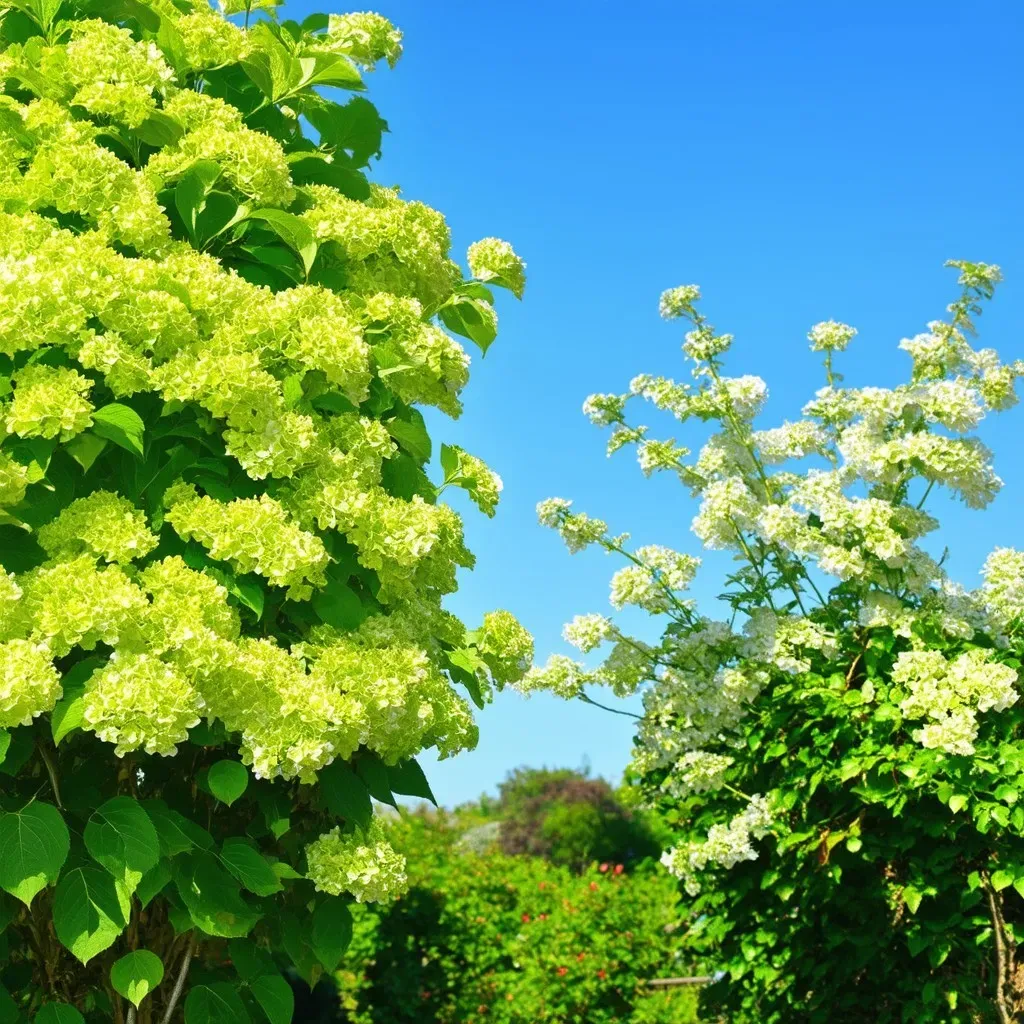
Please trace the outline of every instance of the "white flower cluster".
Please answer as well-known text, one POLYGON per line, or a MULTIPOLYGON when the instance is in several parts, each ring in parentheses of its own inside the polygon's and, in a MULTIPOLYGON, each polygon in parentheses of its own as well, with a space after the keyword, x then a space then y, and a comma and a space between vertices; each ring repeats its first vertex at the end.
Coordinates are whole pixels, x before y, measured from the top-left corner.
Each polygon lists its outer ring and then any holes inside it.
POLYGON ((359 902, 390 902, 405 892, 408 886, 405 858, 394 850, 387 839, 382 824, 374 818, 365 831, 357 827, 350 833, 343 835, 338 827, 321 836, 306 848, 308 875, 317 890, 332 895, 350 894, 359 902))
POLYGON ((756 793, 744 809, 727 823, 711 826, 706 841, 700 843, 694 842, 668 850, 662 856, 661 860, 671 873, 682 879, 687 892, 694 897, 700 892, 700 884, 696 876, 710 865, 729 868, 742 861, 753 861, 758 857, 751 840, 763 838, 770 831, 774 816, 767 798, 756 793))
POLYGON ((908 719, 926 719, 924 727, 914 733, 914 738, 924 746, 943 750, 951 754, 971 755, 978 730, 977 714, 991 710, 1006 710, 1019 699, 1016 688, 1017 672, 1008 666, 990 661, 988 652, 974 647, 948 662, 941 652, 928 650, 903 652, 896 658, 891 680, 905 692, 899 706, 908 719))

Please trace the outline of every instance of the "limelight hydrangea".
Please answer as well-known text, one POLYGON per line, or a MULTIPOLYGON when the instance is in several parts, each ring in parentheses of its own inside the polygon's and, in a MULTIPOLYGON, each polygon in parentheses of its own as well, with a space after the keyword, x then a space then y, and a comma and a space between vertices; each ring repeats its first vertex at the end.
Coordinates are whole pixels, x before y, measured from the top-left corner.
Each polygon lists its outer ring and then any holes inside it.
POLYGON ((149 754, 172 755, 177 752, 176 744, 186 740, 189 729, 198 724, 204 701, 188 681, 170 665, 149 654, 115 651, 111 659, 88 680, 84 697, 83 718, 85 726, 106 742, 115 744, 115 754, 119 757, 134 750, 143 749, 149 754))
POLYGON ((501 281, 520 299, 525 288, 525 263, 515 252, 512 246, 507 242, 497 238, 486 238, 470 245, 467 254, 467 261, 474 277, 482 281, 501 281))
MULTIPOLYGON (((73 666, 87 650, 104 662, 87 683, 84 728, 123 753, 171 753, 201 717, 238 734, 241 757, 260 778, 314 782, 321 768, 366 746, 391 765, 433 745, 443 757, 475 745, 477 734, 470 709, 443 668, 447 651, 468 644, 484 659, 497 686, 520 679, 532 659, 532 640, 509 613, 494 613, 474 635, 440 609, 460 567, 472 565, 457 513, 437 500, 424 475, 413 495, 406 486, 408 463, 385 424, 401 408, 427 404, 457 417, 470 357, 433 317, 465 279, 451 255, 451 234, 441 213, 375 184, 364 202, 325 184, 302 184, 277 136, 259 127, 279 119, 299 131, 303 104, 328 104, 310 89, 248 117, 203 78, 210 68, 241 75, 240 59, 277 61, 280 49, 264 25, 245 28, 204 3, 160 4, 160 35, 130 19, 72 18, 49 35, 4 46, 0 59, 5 76, 25 87, 0 99, 0 350, 16 366, 0 414, 9 440, 0 454, 0 506, 11 509, 39 482, 52 497, 43 523, 28 515, 41 560, 25 572, 0 572, 0 638, 8 663, 0 709, 22 721, 51 708, 61 689, 51 658, 73 666), (268 287, 243 278, 253 266, 240 249, 271 229, 242 215, 266 207, 301 218, 319 245, 326 283, 268 287), (200 160, 211 192, 194 225, 172 195, 200 160), (350 594, 351 631, 315 626, 332 600, 333 586, 350 594), (199 239, 214 212, 238 204, 237 236, 199 239), (122 450, 136 415, 143 419, 143 459, 122 450)), ((293 38, 297 66, 395 63, 402 35, 381 15, 357 12, 293 38)), ((476 245, 470 270, 521 295, 524 267, 507 244, 490 239, 476 245)), ((491 515, 501 486, 498 475, 464 454, 478 504, 491 515)), ((273 0, 225 1, 222 13, 274 10, 273 0)))
POLYGON ((343 835, 338 827, 322 836, 306 848, 307 876, 314 884, 316 890, 333 895, 350 894, 359 902, 390 902, 405 892, 408 885, 405 869, 405 858, 392 848, 379 821, 373 820, 365 831, 357 827, 350 833, 343 835))
POLYGON ((683 285, 664 291, 661 296, 660 303, 660 313, 663 318, 670 319, 690 315, 695 303, 702 297, 698 285, 683 285))
POLYGON ((37 536, 38 543, 52 557, 73 557, 84 550, 109 562, 125 563, 143 558, 157 546, 158 539, 148 528, 144 513, 124 498, 111 492, 102 490, 72 502, 56 518, 39 529, 37 536))
POLYGON ((51 659, 51 653, 45 644, 36 644, 26 640, 14 639, 0 644, 0 729, 10 729, 20 725, 29 725, 35 717, 51 710, 62 694, 61 679, 51 659))
POLYGON ((808 334, 812 350, 817 351, 830 351, 841 352, 845 350, 857 333, 856 329, 840 322, 831 320, 818 323, 813 326, 808 334))
POLYGON ((87 398, 93 386, 91 381, 74 370, 32 364, 17 372, 13 378, 15 388, 13 397, 6 411, 6 427, 9 432, 24 437, 58 438, 65 441, 91 426, 93 407, 87 398))

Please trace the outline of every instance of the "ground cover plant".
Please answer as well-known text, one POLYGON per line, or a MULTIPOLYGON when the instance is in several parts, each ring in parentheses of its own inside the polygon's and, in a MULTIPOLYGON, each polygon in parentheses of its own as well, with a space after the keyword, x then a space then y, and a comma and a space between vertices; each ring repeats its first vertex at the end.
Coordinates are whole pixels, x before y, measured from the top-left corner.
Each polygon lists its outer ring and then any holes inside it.
POLYGON ((451 331, 486 351, 496 334, 493 286, 522 295, 525 268, 507 243, 490 237, 469 247, 467 275, 453 260, 443 216, 367 179, 387 125, 363 93, 365 72, 401 56, 401 34, 379 14, 313 15, 296 24, 266 0, 226 0, 222 13, 201 0, 5 0, 0 6, 0 667, 0 1021, 289 1021, 294 999, 284 969, 311 981, 338 965, 352 929, 348 904, 392 897, 406 886, 404 858, 390 847, 370 803, 430 792, 414 755, 431 746, 447 757, 477 742, 472 709, 529 665, 531 640, 508 612, 489 613, 474 632, 440 608, 460 566, 471 566, 458 514, 436 499, 445 486, 463 487, 486 514, 493 516, 501 480, 468 452, 442 447, 440 485, 427 476, 433 448, 419 407, 458 415, 470 359, 451 331))
POLYGON ((572 552, 595 545, 627 561, 611 580, 611 605, 644 609, 661 622, 657 643, 627 635, 604 613, 583 614, 566 627, 565 637, 586 653, 610 643, 610 654, 597 666, 558 655, 526 677, 524 690, 546 688, 572 699, 594 682, 645 695, 631 771, 637 785, 677 833, 663 860, 685 883, 688 932, 725 976, 704 993, 709 1009, 766 1022, 1010 1022, 1024 1013, 1024 970, 1018 944, 1024 930, 1024 741, 1018 677, 1024 645, 1024 553, 1003 547, 988 556, 979 589, 964 589, 945 574, 941 551, 925 539, 939 526, 928 505, 943 488, 972 509, 985 509, 1001 488, 987 448, 971 433, 985 414, 1011 408, 1024 367, 974 343, 975 321, 1001 278, 998 267, 954 261, 960 291, 945 317, 900 344, 910 367, 909 382, 893 388, 844 387, 838 368, 857 331, 841 322, 820 322, 809 331, 810 347, 823 362, 824 385, 803 409, 803 418, 765 429, 760 422, 768 387, 759 377, 724 375, 731 339, 708 322, 696 286, 675 287, 661 297, 662 315, 689 323, 683 349, 692 366, 692 384, 641 374, 624 393, 591 395, 583 409, 598 426, 611 428, 609 453, 633 446, 644 474, 671 473, 701 502, 691 529, 707 549, 732 551, 738 564, 721 588, 725 619, 703 615, 686 592, 699 567, 698 558, 657 545, 636 548, 563 498, 546 500, 537 507, 541 522, 558 530, 572 552), (695 458, 677 440, 657 438, 628 414, 642 400, 673 416, 693 434, 705 422, 713 430, 695 458))

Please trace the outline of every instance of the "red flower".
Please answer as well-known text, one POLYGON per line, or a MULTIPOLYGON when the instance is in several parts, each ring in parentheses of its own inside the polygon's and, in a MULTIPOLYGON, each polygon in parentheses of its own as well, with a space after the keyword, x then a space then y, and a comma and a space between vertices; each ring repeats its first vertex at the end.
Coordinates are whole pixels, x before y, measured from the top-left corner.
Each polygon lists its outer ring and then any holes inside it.
POLYGON ((582 961, 585 957, 585 952, 579 952, 577 956, 577 961, 582 961))
POLYGON ((614 875, 621 875, 624 870, 623 864, 617 864, 614 869, 614 875))
POLYGON ((609 869, 609 863, 602 863, 599 868, 600 873, 606 873, 609 869))
POLYGON ((568 967, 561 966, 557 968, 557 973, 560 977, 566 975, 568 971, 568 967))
POLYGON ((596 882, 590 882, 589 885, 591 890, 597 891, 598 887, 598 886, 596 882))
POLYGON ((538 919, 542 921, 546 920, 548 916, 548 915, 544 913, 542 913, 538 915, 538 919))
POLYGON ((529 914, 528 913, 524 913, 521 918, 524 923, 529 923, 531 919, 529 914))
POLYGON ((596 972, 599 979, 603 980, 607 978, 607 974, 604 969, 600 969, 596 972))

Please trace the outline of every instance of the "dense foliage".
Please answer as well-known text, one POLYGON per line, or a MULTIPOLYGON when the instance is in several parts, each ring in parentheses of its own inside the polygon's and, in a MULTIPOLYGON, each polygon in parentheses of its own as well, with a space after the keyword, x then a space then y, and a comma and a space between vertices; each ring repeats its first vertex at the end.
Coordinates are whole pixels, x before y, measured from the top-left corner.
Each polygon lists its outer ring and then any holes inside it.
POLYGON ((522 294, 525 268, 507 243, 491 238, 470 246, 468 280, 451 257, 443 216, 365 177, 387 125, 362 95, 339 102, 321 89, 364 90, 361 72, 400 57, 401 34, 375 13, 279 20, 272 0, 225 0, 223 15, 201 0, 4 0, 0 5, 0 562, 0 888, 0 1020, 170 1020, 176 1006, 188 1022, 289 1021, 293 996, 280 971, 288 965, 308 980, 338 965, 351 926, 348 903, 391 897, 405 886, 405 866, 371 813, 371 797, 430 793, 413 755, 432 746, 444 757, 476 744, 477 730, 459 682, 479 706, 529 664, 532 642, 508 612, 490 613, 475 633, 440 608, 460 566, 471 566, 458 515, 436 499, 444 486, 463 486, 486 514, 493 515, 501 480, 464 450, 442 447, 440 487, 425 472, 433 450, 418 405, 458 416, 470 358, 441 324, 487 349, 497 330, 490 284, 522 294))
POLYGON ((1017 684, 1024 642, 1024 553, 1000 548, 985 562, 983 586, 971 592, 953 582, 922 540, 939 525, 927 509, 932 494, 943 487, 971 508, 984 508, 1001 488, 986 447, 970 433, 986 413, 1012 407, 1024 362, 1002 363, 994 350, 973 347, 974 319, 1000 279, 998 267, 958 262, 960 293, 945 319, 899 345, 912 360, 910 382, 893 388, 843 386, 835 362, 857 331, 832 320, 812 327, 808 340, 824 360, 825 384, 796 421, 766 430, 754 425, 768 395, 764 380, 723 375, 723 357, 733 339, 717 332, 698 309, 699 289, 688 285, 664 293, 662 315, 691 322, 683 348, 693 365, 694 384, 640 375, 625 394, 593 395, 583 408, 596 424, 613 427, 610 452, 635 444, 644 473, 671 472, 702 501, 692 529, 707 548, 731 551, 739 562, 723 591, 727 620, 706 618, 685 595, 699 560, 657 545, 635 549, 561 498, 540 503, 540 519, 559 530, 573 552, 594 544, 629 560, 610 584, 613 607, 638 606, 663 620, 657 644, 627 636, 604 614, 581 615, 566 628, 566 638, 587 652, 610 640, 611 655, 595 669, 558 655, 523 683, 578 697, 587 683, 607 683, 623 694, 645 686, 632 773, 677 832, 664 862, 686 882, 689 931, 726 975, 706 993, 710 1005, 764 1022, 1010 1022, 1024 1013, 1024 966, 1017 955, 1024 928, 1024 717, 1017 684), (658 440, 627 420, 627 407, 642 397, 686 424, 710 422, 715 429, 694 460, 677 440, 658 440))
POLYGON ((629 1021, 633 1024, 683 1024, 694 1019, 696 993, 691 987, 662 990, 645 985, 648 979, 691 973, 676 930, 678 893, 674 880, 655 863, 630 873, 615 865, 592 865, 580 875, 535 856, 505 856, 495 849, 474 850, 464 840, 465 826, 482 817, 465 809, 455 815, 419 813, 390 825, 388 834, 397 849, 409 852, 410 890, 391 906, 355 907, 355 935, 338 978, 346 1017, 353 1024, 480 1024, 497 1021, 506 1024, 606 1024, 629 1021))
POLYGON ((595 861, 629 864, 660 852, 643 821, 623 805, 607 782, 570 769, 551 770, 522 768, 515 771, 499 786, 500 798, 495 809, 500 821, 498 834, 500 849, 509 855, 528 854, 581 871, 595 861))

